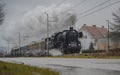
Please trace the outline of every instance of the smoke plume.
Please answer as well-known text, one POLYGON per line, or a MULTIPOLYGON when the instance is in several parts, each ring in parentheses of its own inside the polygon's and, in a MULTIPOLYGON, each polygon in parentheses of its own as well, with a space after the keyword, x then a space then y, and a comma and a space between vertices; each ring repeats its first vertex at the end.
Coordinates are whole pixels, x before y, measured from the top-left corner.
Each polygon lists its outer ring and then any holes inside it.
POLYGON ((2 32, 1 37, 2 40, 7 41, 14 43, 16 43, 18 46, 18 39, 20 33, 21 44, 24 45, 31 43, 33 41, 40 41, 41 39, 46 37, 47 29, 47 17, 46 13, 50 16, 48 17, 49 21, 49 31, 50 35, 55 32, 61 31, 65 29, 67 29, 71 26, 74 26, 76 22, 76 17, 75 13, 69 12, 71 11, 65 12, 63 11, 65 11, 70 8, 71 8, 71 5, 69 4, 63 4, 57 7, 54 7, 54 4, 52 7, 46 8, 48 7, 38 6, 33 9, 26 12, 22 13, 18 15, 13 18, 10 18, 12 19, 8 21, 7 18, 5 19, 4 24, 0 27, 2 31, 0 32, 2 32), (50 22, 53 21, 55 22, 50 22), (53 9, 50 9, 51 8, 53 9))

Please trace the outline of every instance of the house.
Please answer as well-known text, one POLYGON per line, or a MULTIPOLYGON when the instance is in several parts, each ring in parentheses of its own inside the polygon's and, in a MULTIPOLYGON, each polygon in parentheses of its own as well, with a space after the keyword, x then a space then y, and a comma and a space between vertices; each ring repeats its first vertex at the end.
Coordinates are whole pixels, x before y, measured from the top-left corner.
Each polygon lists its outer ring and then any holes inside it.
POLYGON ((80 39, 82 47, 82 50, 86 50, 89 49, 91 42, 93 44, 93 48, 96 50, 107 50, 108 48, 108 39, 107 34, 108 36, 108 31, 104 26, 100 27, 96 27, 96 25, 91 26, 87 26, 85 23, 80 29, 81 32, 83 32, 83 38, 80 39))

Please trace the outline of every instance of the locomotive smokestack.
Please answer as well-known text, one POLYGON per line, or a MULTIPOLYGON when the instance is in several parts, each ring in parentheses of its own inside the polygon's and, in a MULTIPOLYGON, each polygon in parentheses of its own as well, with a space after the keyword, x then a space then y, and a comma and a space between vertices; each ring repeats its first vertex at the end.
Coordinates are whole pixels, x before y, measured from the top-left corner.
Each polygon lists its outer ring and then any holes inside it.
POLYGON ((73 30, 73 27, 70 27, 70 30, 73 30))

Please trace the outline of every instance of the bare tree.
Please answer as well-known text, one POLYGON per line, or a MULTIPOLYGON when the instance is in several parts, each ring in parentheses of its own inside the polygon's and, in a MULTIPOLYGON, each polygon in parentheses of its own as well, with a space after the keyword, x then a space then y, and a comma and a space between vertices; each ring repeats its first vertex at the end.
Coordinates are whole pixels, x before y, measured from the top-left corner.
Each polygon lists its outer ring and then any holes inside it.
POLYGON ((117 49, 120 41, 120 7, 119 10, 115 13, 111 14, 113 15, 113 19, 114 23, 111 23, 112 26, 110 34, 111 39, 114 41, 114 48, 117 49))
POLYGON ((0 26, 3 22, 5 14, 3 8, 4 10, 4 4, 1 0, 0 3, 0 26))

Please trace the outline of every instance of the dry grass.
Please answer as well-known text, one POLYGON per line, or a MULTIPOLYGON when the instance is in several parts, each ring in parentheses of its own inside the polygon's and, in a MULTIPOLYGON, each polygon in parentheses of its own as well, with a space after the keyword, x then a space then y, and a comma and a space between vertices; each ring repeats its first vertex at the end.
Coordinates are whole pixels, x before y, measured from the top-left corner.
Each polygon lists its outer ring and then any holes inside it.
POLYGON ((51 70, 49 69, 47 69, 35 67, 28 66, 23 64, 15 64, 11 63, 3 62, 0 61, 0 75, 59 75, 59 73, 51 70))

